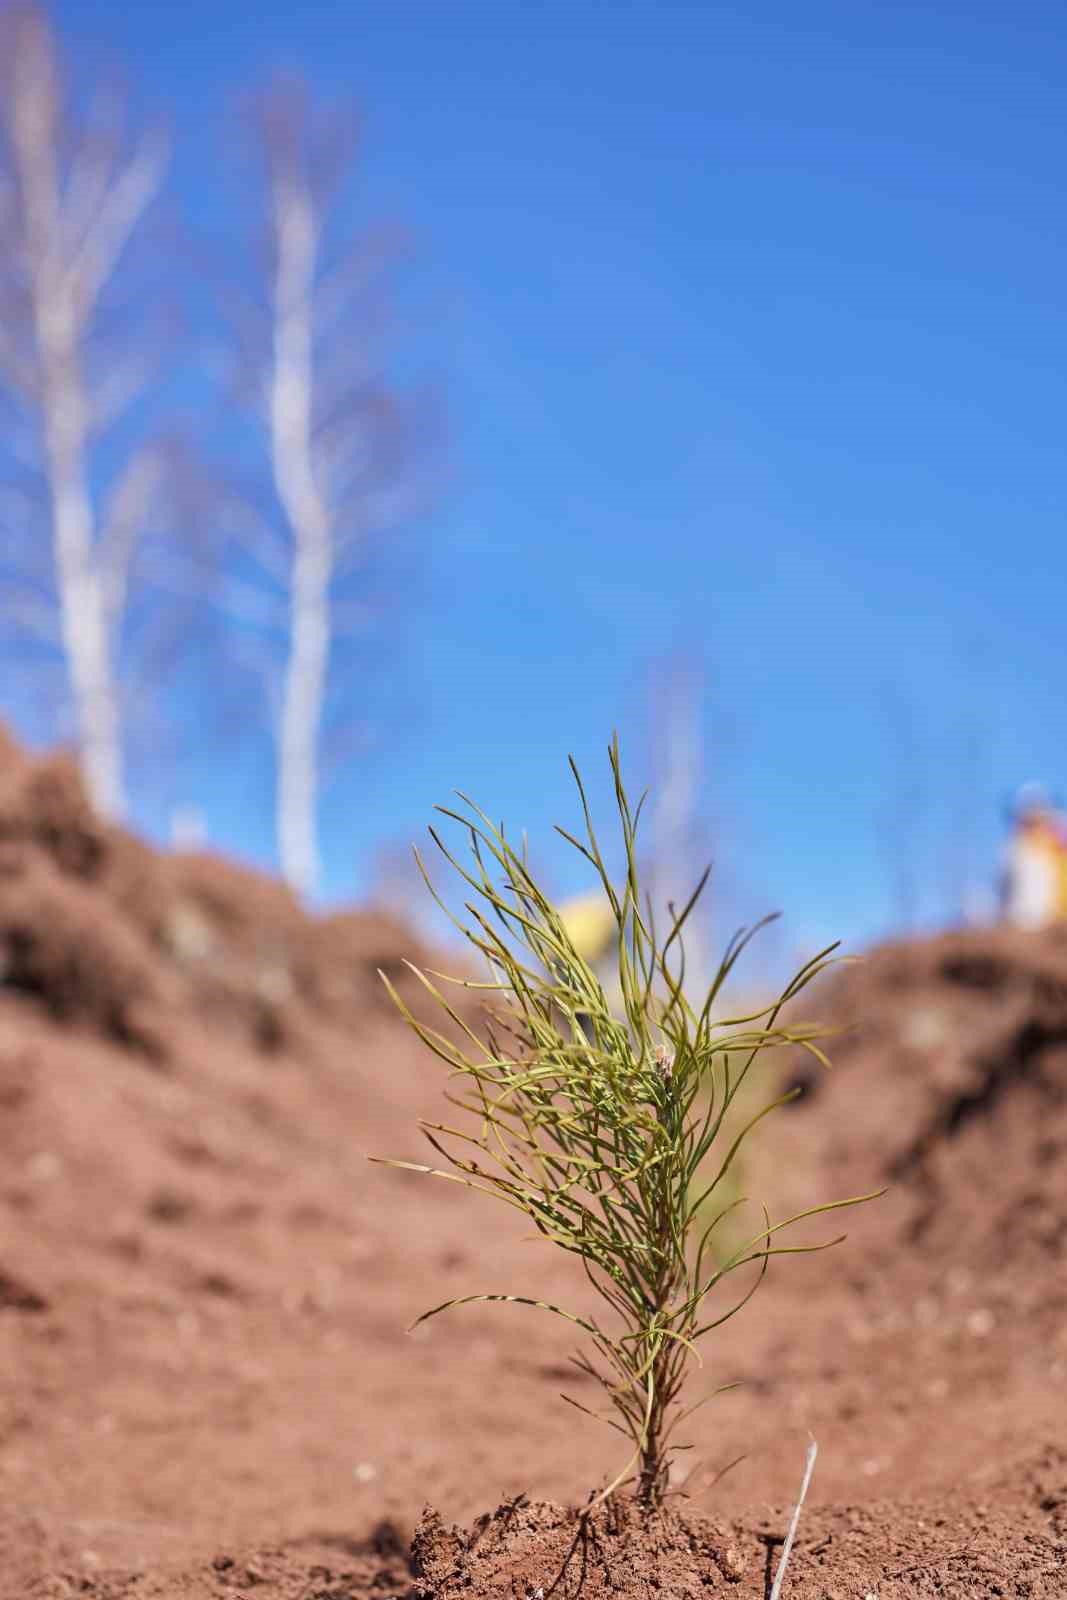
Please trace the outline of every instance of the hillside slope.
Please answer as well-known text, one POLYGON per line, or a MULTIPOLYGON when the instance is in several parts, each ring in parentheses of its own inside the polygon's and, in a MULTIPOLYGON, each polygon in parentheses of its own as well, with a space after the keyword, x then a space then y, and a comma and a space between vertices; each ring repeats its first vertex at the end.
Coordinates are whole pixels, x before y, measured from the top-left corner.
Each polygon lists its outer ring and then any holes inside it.
MULTIPOLYGON (((416 1154, 415 1118, 437 1107, 445 1074, 397 1022, 375 972, 421 954, 407 929, 375 913, 311 919, 272 880, 210 857, 167 857, 92 818, 73 767, 63 758, 30 759, 5 741, 0 765, 0 1596, 216 1596, 248 1590, 289 1600, 407 1593, 409 1538, 427 1501, 445 1515, 420 1534, 425 1592, 518 1593, 563 1526, 551 1511, 508 1521, 464 1555, 448 1530, 516 1495, 574 1504, 618 1465, 618 1441, 558 1402, 571 1341, 553 1319, 514 1307, 471 1307, 403 1337, 414 1315, 452 1294, 489 1289, 580 1299, 575 1274, 476 1196, 366 1163, 366 1153, 416 1154)), ((762 1293, 712 1348, 694 1391, 737 1377, 746 1385, 698 1414, 687 1516, 715 1513, 702 1538, 738 1557, 707 1572, 704 1587, 759 1596, 811 1429, 822 1446, 811 1511, 796 1557, 794 1595, 1067 1593, 1067 1274, 1064 1257, 1067 1131, 1067 941, 977 931, 888 949, 827 985, 816 1009, 854 1027, 837 1042, 834 1071, 777 1118, 746 1177, 780 1209, 890 1182, 892 1194, 852 1218, 848 1244, 823 1256, 776 1262, 762 1293), (701 1484, 742 1451, 748 1459, 709 1495, 701 1484)))

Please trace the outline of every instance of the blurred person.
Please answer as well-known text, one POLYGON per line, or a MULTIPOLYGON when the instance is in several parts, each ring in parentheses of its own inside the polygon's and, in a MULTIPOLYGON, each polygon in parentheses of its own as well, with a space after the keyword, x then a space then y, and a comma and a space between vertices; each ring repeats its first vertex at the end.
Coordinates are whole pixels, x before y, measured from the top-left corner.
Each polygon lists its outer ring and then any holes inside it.
POLYGON ((1002 918, 1013 926, 1031 929, 1045 927, 1067 918, 1067 820, 1044 788, 1037 783, 1028 783, 1017 792, 1009 814, 1011 831, 1006 851, 1000 886, 1002 918))

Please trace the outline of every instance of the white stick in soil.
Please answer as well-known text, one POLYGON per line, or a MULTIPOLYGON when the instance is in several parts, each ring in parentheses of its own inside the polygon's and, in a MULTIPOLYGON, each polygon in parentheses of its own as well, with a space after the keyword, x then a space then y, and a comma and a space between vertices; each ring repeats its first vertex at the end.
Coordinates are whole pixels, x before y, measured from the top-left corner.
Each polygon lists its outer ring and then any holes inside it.
POLYGON ((779 1600, 785 1574, 792 1550, 801 1512, 809 1486, 818 1450, 817 1442, 812 1438, 807 1453, 804 1473, 797 1503, 794 1509, 771 1592, 770 1600, 779 1600))

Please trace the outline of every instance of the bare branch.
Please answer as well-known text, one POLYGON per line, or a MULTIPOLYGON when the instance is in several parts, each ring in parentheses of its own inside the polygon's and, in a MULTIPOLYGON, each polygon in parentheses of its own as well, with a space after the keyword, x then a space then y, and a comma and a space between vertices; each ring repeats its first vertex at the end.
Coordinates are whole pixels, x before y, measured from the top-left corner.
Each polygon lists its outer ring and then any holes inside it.
POLYGON ((217 515, 218 527, 224 538, 233 542, 248 559, 279 589, 287 590, 291 572, 291 548, 275 528, 269 516, 247 499, 241 500, 231 494, 222 498, 217 515))
POLYGON ((86 123, 70 157, 64 195, 64 215, 68 250, 73 252, 83 243, 107 195, 118 157, 116 129, 121 125, 123 111, 120 97, 112 83, 95 89, 86 114, 86 123))
POLYGON ((144 529, 163 478, 163 465, 158 452, 145 451, 132 457, 114 485, 102 515, 97 562, 106 620, 110 630, 114 630, 120 620, 125 606, 131 565, 136 544, 144 529))
POLYGON ((124 414, 148 385, 150 369, 142 353, 137 352, 111 363, 103 380, 98 384, 87 386, 88 400, 87 409, 94 435, 101 435, 120 417, 124 414))
POLYGON ((94 307, 103 286, 113 273, 133 231, 161 187, 168 161, 168 144, 159 133, 152 133, 143 140, 132 159, 122 171, 105 197, 96 216, 86 231, 83 243, 68 269, 71 292, 75 294, 84 315, 94 307))

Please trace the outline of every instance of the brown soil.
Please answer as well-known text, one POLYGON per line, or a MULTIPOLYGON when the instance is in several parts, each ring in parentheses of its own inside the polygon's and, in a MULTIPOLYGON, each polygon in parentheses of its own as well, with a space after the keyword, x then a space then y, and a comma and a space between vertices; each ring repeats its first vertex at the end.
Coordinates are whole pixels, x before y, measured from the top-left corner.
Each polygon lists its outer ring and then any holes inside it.
POLYGON ((838 1041, 830 1077, 787 1062, 809 1091, 773 1124, 745 1179, 779 1211, 890 1182, 891 1195, 851 1217, 849 1242, 837 1252, 775 1262, 758 1299, 719 1335, 693 1391, 740 1377, 745 1386, 697 1413, 668 1511, 648 1526, 618 1505, 582 1526, 571 1511, 619 1465, 618 1437, 580 1420, 555 1397, 573 1386, 567 1333, 548 1316, 514 1307, 470 1307, 402 1335, 423 1308, 465 1290, 517 1290, 572 1302, 582 1297, 569 1263, 523 1242, 507 1214, 456 1188, 366 1164, 365 1152, 417 1156, 414 1119, 437 1103, 444 1074, 395 1021, 375 972, 384 965, 415 1002, 401 957, 420 953, 401 925, 362 913, 311 921, 272 880, 210 857, 165 857, 94 819, 66 759, 30 760, 0 739, 0 1597, 273 1597, 309 1600, 579 1593, 766 1595, 811 1431, 821 1450, 785 1593, 798 1597, 1067 1595, 1067 938, 981 932, 887 949, 826 987, 819 1010, 863 1025, 838 1041), (714 1471, 742 1452, 746 1461, 708 1493, 714 1471))
MULTIPOLYGON (((560 1600, 604 1600, 607 1596, 664 1594, 674 1600, 699 1600, 712 1594, 759 1598, 771 1591, 790 1514, 784 1507, 759 1515, 712 1518, 670 1508, 639 1516, 632 1501, 617 1499, 585 1518, 573 1509, 519 1498, 478 1519, 469 1533, 447 1528, 436 1513, 425 1512, 412 1542, 417 1600, 457 1600, 474 1595, 490 1600, 555 1595, 560 1600)), ((901 1593, 913 1596, 1024 1594, 1042 1600, 1065 1594, 1063 1495, 1067 1489, 1065 1458, 1047 1454, 1022 1467, 1033 1492, 1030 1505, 1017 1504, 1019 1468, 1001 1482, 986 1485, 987 1503, 976 1504, 972 1494, 953 1494, 929 1503, 879 1500, 815 1509, 804 1518, 804 1534, 789 1560, 786 1592, 800 1600, 901 1593), (1049 1509, 1061 1510, 1058 1526, 1049 1509)))

